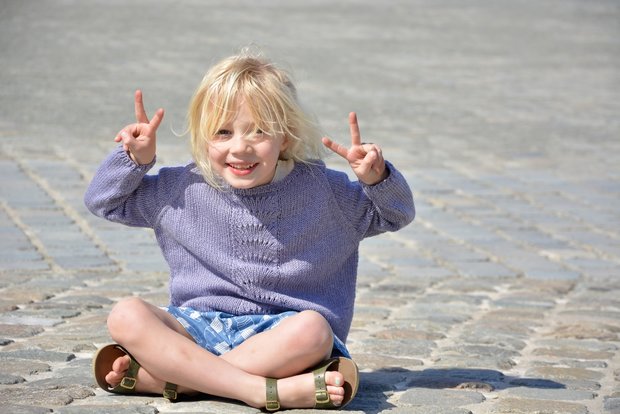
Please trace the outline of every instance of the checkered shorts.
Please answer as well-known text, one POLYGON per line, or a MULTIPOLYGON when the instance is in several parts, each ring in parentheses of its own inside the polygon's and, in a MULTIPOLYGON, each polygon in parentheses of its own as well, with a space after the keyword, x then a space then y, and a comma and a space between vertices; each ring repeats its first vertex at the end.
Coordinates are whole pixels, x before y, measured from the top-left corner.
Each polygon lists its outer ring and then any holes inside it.
MULTIPOLYGON (((238 316, 222 312, 201 312, 188 307, 179 307, 169 306, 162 308, 175 317, 193 338, 197 344, 215 355, 221 355, 233 349, 255 334, 267 331, 273 328, 286 318, 297 314, 296 310, 273 315, 244 315, 238 316)), ((334 342, 332 356, 338 356, 351 357, 344 343, 338 338, 334 336, 334 342)))

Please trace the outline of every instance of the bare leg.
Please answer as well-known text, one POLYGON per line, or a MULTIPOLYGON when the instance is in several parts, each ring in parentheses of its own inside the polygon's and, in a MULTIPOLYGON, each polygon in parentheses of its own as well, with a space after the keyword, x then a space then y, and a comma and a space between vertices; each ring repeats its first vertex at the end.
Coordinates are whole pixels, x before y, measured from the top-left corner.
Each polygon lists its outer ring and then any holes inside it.
POLYGON ((252 337, 239 346, 220 357, 249 373, 276 378, 284 378, 296 375, 324 360, 330 356, 333 346, 333 333, 327 321, 319 313, 312 311, 305 311, 296 315, 286 318, 275 328, 252 337))
MULTIPOLYGON (((189 392, 193 390, 243 401, 249 405, 259 407, 265 404, 265 375, 279 378, 290 377, 278 382, 278 387, 283 407, 308 407, 314 404, 314 389, 312 376, 308 374, 293 376, 325 358, 331 350, 332 334, 326 321, 319 315, 313 312, 305 312, 285 320, 273 330, 255 336, 239 347, 221 357, 211 354, 195 344, 182 326, 168 313, 139 299, 132 298, 121 302, 113 309, 108 320, 108 326, 113 339, 128 349, 144 368, 138 372, 138 390, 144 392, 161 392, 163 388, 162 378, 180 385, 179 392, 189 392), (309 335, 309 329, 316 328, 315 334, 309 335)), ((335 372, 330 372, 325 376, 333 402, 341 402, 344 390, 335 384, 342 384, 342 376, 335 372)), ((113 371, 105 378, 111 386, 119 382, 127 368, 129 361, 128 356, 117 360, 114 364, 113 371)))

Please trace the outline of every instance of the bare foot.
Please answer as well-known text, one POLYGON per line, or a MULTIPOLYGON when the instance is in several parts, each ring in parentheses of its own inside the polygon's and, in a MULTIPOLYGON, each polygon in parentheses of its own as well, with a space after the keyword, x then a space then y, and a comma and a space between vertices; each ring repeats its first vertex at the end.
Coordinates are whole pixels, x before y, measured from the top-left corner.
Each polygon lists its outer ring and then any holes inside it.
MULTIPOLYGON (((282 408, 311 408, 315 406, 315 390, 313 374, 307 373, 283 379, 277 381, 278 395, 282 408)), ((344 383, 343 375, 339 372, 335 371, 327 371, 325 374, 325 379, 329 396, 332 403, 337 406, 341 405, 343 401, 345 392, 343 387, 344 383)))
MULTIPOLYGON (((315 390, 313 373, 306 373, 295 376, 278 380, 277 384, 279 400, 282 408, 311 408, 315 406, 315 390)), ((153 376, 141 367, 138 371, 135 391, 139 393, 162 394, 166 382, 153 376)), ((332 403, 338 407, 342 404, 345 392, 343 387, 344 383, 343 375, 336 371, 328 371, 324 374, 329 396, 332 403)), ((116 359, 112 366, 112 370, 105 377, 106 382, 112 387, 117 386, 126 374, 130 364, 130 358, 127 354, 116 359)), ((194 390, 179 386, 178 390, 179 394, 194 394, 194 390)), ((264 392, 262 402, 255 406, 264 408, 264 392)), ((251 405, 256 405, 251 403, 247 401, 251 405)))
MULTIPOLYGON (((139 393, 146 393, 159 394, 163 393, 165 382, 153 376, 141 367, 138 371, 135 391, 139 393)), ((112 387, 114 387, 118 385, 126 374, 130 364, 130 357, 127 355, 123 355, 115 360, 112 366, 112 370, 105 377, 106 382, 112 387)), ((178 392, 186 394, 192 393, 192 391, 183 387, 179 387, 178 392)))

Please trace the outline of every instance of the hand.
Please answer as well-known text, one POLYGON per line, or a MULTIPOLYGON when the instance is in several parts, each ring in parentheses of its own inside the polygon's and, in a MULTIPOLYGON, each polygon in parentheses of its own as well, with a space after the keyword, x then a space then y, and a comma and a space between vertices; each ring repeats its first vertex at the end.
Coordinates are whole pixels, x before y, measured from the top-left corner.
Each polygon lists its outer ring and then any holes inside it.
POLYGON ((336 143, 325 136, 322 140, 323 144, 328 148, 348 161, 353 171, 360 181, 368 185, 373 185, 383 180, 387 177, 387 171, 381 149, 376 144, 366 143, 362 144, 356 114, 352 111, 349 115, 349 121, 352 147, 347 148, 336 143))
POLYGON ((116 136, 114 142, 122 142, 124 150, 127 151, 132 160, 140 165, 148 164, 152 162, 155 157, 156 149, 156 131, 160 124, 164 114, 164 110, 160 108, 155 113, 152 119, 149 121, 144 108, 142 94, 140 90, 135 91, 135 109, 136 123, 124 127, 116 136))

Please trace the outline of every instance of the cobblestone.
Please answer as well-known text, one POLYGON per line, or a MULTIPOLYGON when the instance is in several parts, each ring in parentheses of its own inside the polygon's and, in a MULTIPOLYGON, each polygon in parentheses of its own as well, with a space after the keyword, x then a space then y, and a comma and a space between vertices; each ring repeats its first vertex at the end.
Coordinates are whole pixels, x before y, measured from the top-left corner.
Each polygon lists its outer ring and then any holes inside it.
MULTIPOLYGON (((126 397, 108 394, 96 387, 89 362, 97 347, 110 341, 104 320, 115 301, 135 294, 160 305, 167 301, 167 268, 151 232, 118 226, 93 217, 82 204, 83 191, 99 163, 112 147, 111 137, 133 117, 132 91, 143 88, 148 111, 159 105, 167 110, 158 139, 158 165, 180 164, 189 160, 188 142, 174 133, 183 130, 186 104, 207 66, 252 42, 292 69, 305 104, 314 111, 328 134, 344 142, 347 136, 346 113, 357 111, 363 136, 381 145, 386 156, 407 176, 416 196, 417 222, 399 232, 370 239, 362 243, 356 312, 348 344, 361 369, 360 392, 347 411, 373 414, 620 413, 620 140, 620 25, 620 8, 614 0, 485 1, 415 0, 337 2, 269 0, 265 2, 106 0, 84 2, 31 0, 26 2, 3 2, 0 11, 0 47, 2 51, 0 141, 0 413, 225 413, 258 413, 254 408, 208 397, 171 404, 157 396, 126 397)), ((327 164, 346 171, 343 161, 330 157, 327 164)), ((319 410, 290 410, 294 413, 313 413, 319 410)))

